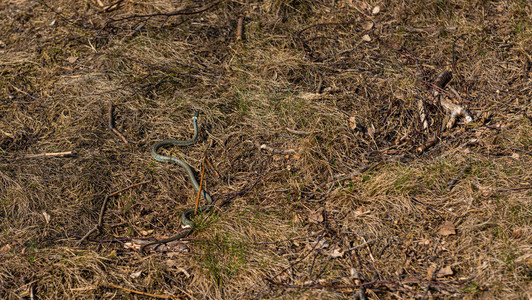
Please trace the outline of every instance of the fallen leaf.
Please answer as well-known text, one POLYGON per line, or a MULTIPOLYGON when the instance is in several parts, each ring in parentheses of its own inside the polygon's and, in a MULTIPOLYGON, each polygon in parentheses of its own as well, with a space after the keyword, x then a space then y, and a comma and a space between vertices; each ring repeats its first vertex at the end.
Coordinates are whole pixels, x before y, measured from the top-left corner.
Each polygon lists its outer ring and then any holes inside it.
POLYGON ((513 153, 511 156, 512 158, 518 160, 520 157, 520 155, 516 153, 513 153))
POLYGON ((316 93, 303 93, 299 96, 303 99, 306 100, 311 100, 316 99, 321 97, 323 95, 316 93))
POLYGON ((141 246, 145 244, 149 243, 149 241, 136 239, 132 239, 131 242, 128 242, 124 243, 124 248, 129 249, 140 250, 141 246))
POLYGON ((355 268, 351 268, 350 271, 350 277, 353 279, 360 279, 360 275, 358 271, 355 268))
POLYGON ((139 277, 140 277, 141 273, 142 275, 142 270, 140 271, 131 273, 130 276, 130 278, 135 279, 139 277))
POLYGON ((47 224, 50 222, 51 216, 47 213, 45 212, 47 211, 42 211, 42 213, 44 217, 47 224))
POLYGON ((380 6, 375 6, 372 11, 372 14, 375 15, 379 13, 380 11, 380 6))
POLYGON ((170 259, 166 259, 168 260, 165 260, 165 264, 169 267, 174 267, 178 265, 178 263, 174 260, 170 259))
MULTIPOLYGON (((169 252, 168 255, 170 257, 174 255, 173 253, 177 254, 189 252, 191 250, 190 249, 187 242, 185 241, 172 241, 174 242, 167 243, 164 252, 169 252)), ((161 248, 163 247, 158 247, 161 248)))
POLYGON ((145 236, 150 234, 153 233, 154 230, 153 229, 149 230, 145 231, 147 230, 141 230, 141 231, 140 233, 145 236))
POLYGON ((450 276, 454 274, 454 273, 451 267, 449 266, 443 267, 445 268, 440 269, 437 275, 437 277, 439 277, 450 276))
MULTIPOLYGON (((440 278, 443 277, 453 275, 454 273, 451 267, 450 266, 446 266, 446 267, 439 269, 436 275, 436 277, 440 278)), ((437 268, 435 265, 431 265, 427 270, 427 277, 425 277, 429 280, 432 280, 434 276, 434 272, 435 272, 437 268)))
POLYGON ((323 209, 321 208, 316 211, 309 214, 309 221, 312 223, 316 224, 320 223, 324 221, 323 213, 323 209))
POLYGON ((373 139, 374 139, 376 130, 373 124, 370 124, 372 125, 368 127, 367 132, 369 136, 373 139))
POLYGON ((69 63, 73 63, 77 61, 78 57, 71 56, 66 59, 69 63))
POLYGON ((355 130, 357 127, 357 125, 356 118, 352 116, 350 117, 349 118, 349 127, 351 130, 355 130))
POLYGON ((345 251, 341 251, 340 247, 335 249, 329 252, 329 256, 333 258, 343 257, 341 256, 343 256, 345 251))
POLYGON ((363 25, 363 29, 367 31, 367 30, 371 30, 373 28, 374 24, 373 22, 367 22, 363 25))
POLYGON ((371 37, 368 35, 366 34, 362 36, 362 40, 367 42, 371 41, 371 37))
POLYGON ((329 247, 330 245, 326 240, 322 239, 320 240, 315 242, 311 242, 307 245, 307 249, 312 250, 325 249, 329 247))
POLYGON ((443 236, 447 236, 456 234, 456 231, 455 226, 452 222, 446 221, 440 226, 438 232, 436 233, 443 236))

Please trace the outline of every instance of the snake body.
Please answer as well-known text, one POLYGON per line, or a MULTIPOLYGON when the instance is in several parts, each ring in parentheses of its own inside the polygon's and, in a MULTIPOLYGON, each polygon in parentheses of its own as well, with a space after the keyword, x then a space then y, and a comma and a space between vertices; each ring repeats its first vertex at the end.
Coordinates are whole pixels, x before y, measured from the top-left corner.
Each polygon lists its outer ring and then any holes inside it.
MULTIPOLYGON (((197 140, 198 134, 198 127, 197 123, 198 113, 196 113, 193 118, 194 133, 192 139, 183 141, 172 139, 159 141, 152 147, 151 154, 156 161, 176 164, 184 168, 194 189, 199 193, 200 187, 190 166, 185 162, 176 158, 159 154, 156 152, 161 148, 168 145, 177 146, 188 146, 193 144, 197 140)), ((180 234, 169 238, 149 243, 142 246, 140 250, 143 254, 146 247, 163 244, 178 240, 188 236, 194 230, 194 224, 190 217, 195 211, 195 209, 187 209, 181 216, 181 222, 187 230, 180 234)), ((203 190, 201 192, 202 197, 206 200, 207 205, 198 208, 198 212, 204 212, 209 210, 212 205, 212 199, 208 193, 203 190)))

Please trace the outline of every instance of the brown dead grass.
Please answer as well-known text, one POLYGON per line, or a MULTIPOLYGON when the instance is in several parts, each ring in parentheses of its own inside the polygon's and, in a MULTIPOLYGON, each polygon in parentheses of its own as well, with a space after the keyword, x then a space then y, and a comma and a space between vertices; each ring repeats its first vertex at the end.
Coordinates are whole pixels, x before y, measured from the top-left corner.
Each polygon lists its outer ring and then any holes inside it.
POLYGON ((142 298, 116 286, 152 294, 203 299, 278 298, 338 299, 361 296, 361 282, 369 299, 452 298, 486 298, 525 299, 532 297, 532 207, 531 194, 532 72, 532 7, 525 1, 421 1, 414 3, 383 1, 223 1, 199 14, 144 17, 140 15, 198 11, 214 2, 124 1, 117 10, 103 10, 115 1, 9 1, 0 3, 0 258, 0 297, 9 300, 35 296, 43 299, 142 298), (180 230, 179 214, 194 203, 195 195, 180 167, 154 162, 148 152, 155 141, 168 138, 187 139, 191 134, 191 115, 199 111, 200 139, 191 147, 167 150, 200 170, 204 153, 212 164, 206 171, 206 186, 219 206, 209 214, 196 218, 197 229, 189 239, 143 258, 130 244, 171 236, 180 230), (455 101, 471 111, 475 122, 441 130, 446 115, 426 87, 444 68, 455 72, 449 85, 462 96, 455 101), (75 248, 74 244, 96 223, 104 195, 145 180, 150 181, 110 199, 102 234, 75 248), (131 143, 125 144, 107 128, 108 102, 116 105, 116 126, 131 143), (430 126, 429 132, 422 131, 417 108, 418 99, 426 99, 430 126), (76 157, 26 159, 24 155, 75 150, 76 157), (260 144, 297 151, 297 155, 279 155, 260 150, 260 144), (237 18, 245 14, 244 41, 236 41, 237 18), (445 236, 437 233, 444 222, 452 222, 457 234, 445 236), (429 270, 450 269, 453 274, 429 276, 429 270), (436 137, 436 142, 421 153, 417 151, 436 137), (286 128, 308 132, 303 135, 290 133, 286 128), (378 4, 380 13, 371 13, 378 4), (366 247, 353 248, 369 241, 366 247))

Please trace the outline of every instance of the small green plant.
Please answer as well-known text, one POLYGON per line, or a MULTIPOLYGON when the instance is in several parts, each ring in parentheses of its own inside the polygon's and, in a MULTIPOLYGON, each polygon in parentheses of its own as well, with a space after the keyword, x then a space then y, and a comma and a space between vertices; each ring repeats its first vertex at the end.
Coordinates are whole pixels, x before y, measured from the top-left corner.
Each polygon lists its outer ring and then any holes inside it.
POLYGON ((208 241, 202 244, 204 253, 204 255, 198 258, 203 265, 207 270, 213 282, 218 286, 223 286, 232 276, 236 274, 245 267, 247 250, 243 242, 233 240, 229 234, 217 234, 208 241))

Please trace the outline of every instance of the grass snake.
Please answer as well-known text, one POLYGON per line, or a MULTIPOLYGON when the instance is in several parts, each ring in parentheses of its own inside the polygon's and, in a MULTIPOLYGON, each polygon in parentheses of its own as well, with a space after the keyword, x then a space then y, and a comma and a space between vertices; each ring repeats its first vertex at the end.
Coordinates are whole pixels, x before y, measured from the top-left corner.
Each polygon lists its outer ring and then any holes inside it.
MULTIPOLYGON (((176 158, 159 154, 157 152, 160 148, 171 145, 174 146, 188 146, 193 144, 197 140, 198 134, 198 124, 197 126, 198 113, 196 113, 193 118, 194 133, 192 139, 183 141, 172 139, 159 141, 151 148, 151 155, 156 161, 176 164, 184 168, 194 189, 199 192, 200 187, 190 166, 185 162, 176 158)), ((163 244, 178 240, 188 236, 194 230, 194 224, 190 217, 194 213, 195 209, 187 209, 181 216, 181 222, 184 228, 189 229, 178 235, 165 239, 148 243, 144 245, 140 248, 140 253, 144 254, 144 249, 150 246, 163 244)), ((201 192, 202 197, 206 200, 207 205, 198 208, 198 213, 208 211, 212 205, 212 199, 208 193, 203 190, 201 192)))

